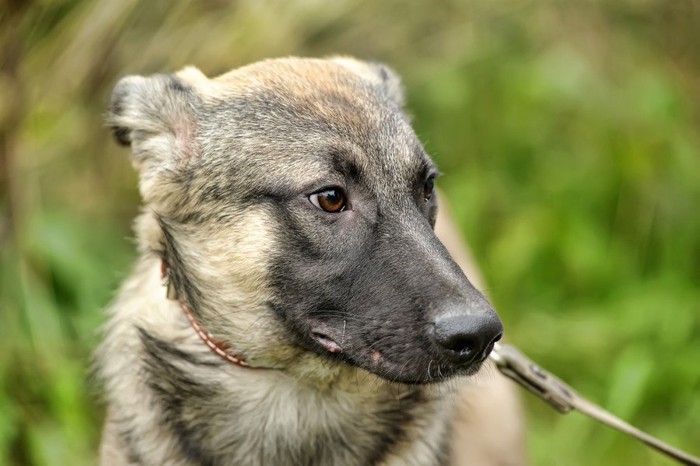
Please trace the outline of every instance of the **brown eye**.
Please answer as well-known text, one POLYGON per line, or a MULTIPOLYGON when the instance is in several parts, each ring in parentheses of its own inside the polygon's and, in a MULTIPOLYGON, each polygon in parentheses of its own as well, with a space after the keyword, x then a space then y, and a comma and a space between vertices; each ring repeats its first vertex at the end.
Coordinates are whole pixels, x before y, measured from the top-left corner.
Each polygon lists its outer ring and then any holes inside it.
POLYGON ((423 198, 426 202, 430 200, 432 198, 434 189, 434 178, 432 177, 425 182, 423 194, 423 198))
POLYGON ((330 188, 310 195, 308 200, 317 207, 327 212, 336 213, 345 210, 347 202, 345 194, 341 189, 335 188, 330 188))

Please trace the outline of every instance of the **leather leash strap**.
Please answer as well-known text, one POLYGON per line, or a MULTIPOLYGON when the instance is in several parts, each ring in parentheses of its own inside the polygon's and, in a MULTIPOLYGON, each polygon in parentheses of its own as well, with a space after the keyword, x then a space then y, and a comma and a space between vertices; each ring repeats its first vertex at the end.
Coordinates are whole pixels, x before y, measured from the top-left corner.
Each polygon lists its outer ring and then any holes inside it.
POLYGON ((548 403, 555 409, 561 413, 567 413, 575 409, 600 422, 634 437, 642 442, 675 460, 682 464, 693 466, 700 466, 700 459, 671 446, 629 424, 581 396, 569 386, 548 372, 542 369, 512 345, 497 343, 490 357, 503 374, 521 385, 548 403))

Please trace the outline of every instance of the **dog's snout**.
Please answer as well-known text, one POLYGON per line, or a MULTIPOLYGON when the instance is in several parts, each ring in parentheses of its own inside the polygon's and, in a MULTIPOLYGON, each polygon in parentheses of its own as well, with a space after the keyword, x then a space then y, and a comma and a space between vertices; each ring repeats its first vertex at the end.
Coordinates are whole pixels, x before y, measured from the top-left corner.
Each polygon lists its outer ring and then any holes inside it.
POLYGON ((483 361, 493 349, 495 343, 503 336, 503 325, 494 311, 491 308, 474 313, 456 312, 453 308, 435 318, 434 325, 434 336, 437 343, 442 347, 449 358, 460 364, 466 364, 483 361))

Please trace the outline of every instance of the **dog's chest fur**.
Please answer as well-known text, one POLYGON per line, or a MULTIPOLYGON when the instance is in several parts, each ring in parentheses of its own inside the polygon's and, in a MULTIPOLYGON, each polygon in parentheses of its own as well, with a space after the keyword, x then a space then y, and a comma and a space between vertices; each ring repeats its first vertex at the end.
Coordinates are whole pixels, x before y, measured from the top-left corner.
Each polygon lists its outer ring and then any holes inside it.
POLYGON ((447 459, 447 413, 443 412, 450 405, 443 392, 440 397, 432 396, 430 388, 388 384, 363 371, 341 366, 335 374, 326 367, 320 369, 325 378, 321 381, 313 374, 300 378, 279 370, 247 369, 227 364, 210 352, 197 337, 174 302, 167 300, 160 280, 158 260, 153 258, 143 260, 131 280, 127 281, 112 310, 113 315, 100 356, 110 409, 103 448, 103 463, 112 464, 105 456, 117 451, 131 464, 216 465, 235 464, 364 465, 379 464, 428 465, 445 463, 447 459))

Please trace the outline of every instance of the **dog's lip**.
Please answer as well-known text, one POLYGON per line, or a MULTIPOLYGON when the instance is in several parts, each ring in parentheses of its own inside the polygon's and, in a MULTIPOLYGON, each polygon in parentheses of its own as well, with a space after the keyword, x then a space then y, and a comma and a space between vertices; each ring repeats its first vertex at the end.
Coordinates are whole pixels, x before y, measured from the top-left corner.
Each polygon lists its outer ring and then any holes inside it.
POLYGON ((358 358, 352 351, 346 352, 331 336, 319 329, 309 331, 312 339, 328 353, 339 354, 348 363, 368 371, 384 379, 396 383, 401 383, 411 385, 422 385, 440 383, 455 377, 470 377, 479 371, 483 361, 478 361, 466 366, 440 363, 436 361, 432 362, 433 370, 430 374, 426 373, 422 376, 405 372, 406 364, 388 359, 381 351, 374 349, 368 352, 365 357, 358 358))
POLYGON ((308 329, 305 337, 315 343, 310 349, 344 361, 349 364, 365 370, 391 382, 413 385, 423 385, 443 382, 454 377, 472 376, 479 371, 483 361, 479 360, 467 365, 456 365, 437 357, 428 365, 427 370, 422 370, 418 373, 408 370, 405 361, 395 361, 390 355, 374 344, 368 343, 359 347, 368 347, 368 350, 361 350, 353 344, 353 339, 348 339, 344 329, 339 329, 327 322, 312 322, 308 329))
POLYGON ((312 330, 311 333, 312 338, 330 353, 338 353, 342 352, 342 348, 335 340, 325 333, 321 331, 317 330, 312 330))
POLYGON ((368 368, 365 365, 365 369, 385 379, 395 383, 401 383, 411 385, 425 385, 445 382, 447 380, 458 377, 469 377, 474 375, 481 369, 482 363, 477 362, 467 366, 440 365, 437 363, 433 363, 433 373, 424 372, 420 375, 412 374, 404 372, 405 364, 400 364, 382 359, 380 364, 373 364, 374 367, 368 368))
POLYGON ((398 361, 391 358, 391 353, 386 353, 374 347, 374 345, 369 345, 371 350, 358 359, 356 356, 348 354, 353 365, 364 369, 389 381, 412 385, 422 385, 438 383, 457 377, 469 377, 479 372, 485 359, 478 360, 466 365, 456 365, 438 357, 423 361, 423 365, 427 363, 427 368, 418 372, 406 371, 407 367, 405 361, 398 361))
POLYGON ((332 357, 337 360, 338 358, 348 364, 371 373, 389 382, 410 385, 423 385, 438 384, 457 377, 471 377, 481 369, 483 360, 479 360, 467 365, 456 365, 439 358, 431 359, 428 365, 419 371, 409 370, 405 361, 394 360, 390 355, 379 349, 370 346, 369 350, 358 351, 348 340, 348 347, 342 347, 324 331, 314 328, 310 333, 311 339, 323 348, 325 353, 334 353, 332 357))

